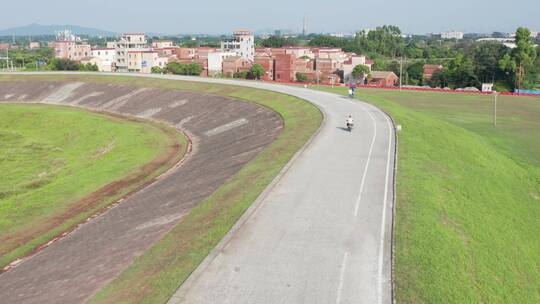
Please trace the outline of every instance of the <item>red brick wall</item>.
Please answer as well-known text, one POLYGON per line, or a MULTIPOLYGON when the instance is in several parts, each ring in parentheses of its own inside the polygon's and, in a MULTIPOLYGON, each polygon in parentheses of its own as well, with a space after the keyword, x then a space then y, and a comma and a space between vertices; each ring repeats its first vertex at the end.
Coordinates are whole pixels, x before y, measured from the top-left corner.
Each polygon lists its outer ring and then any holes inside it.
POLYGON ((273 80, 274 74, 274 59, 270 57, 255 57, 254 60, 254 64, 260 64, 264 69, 266 73, 264 74, 266 75, 261 78, 264 80, 273 80))
POLYGON ((274 80, 281 82, 288 82, 295 81, 296 77, 295 76, 295 59, 293 55, 287 54, 279 54, 275 56, 274 73, 274 80))

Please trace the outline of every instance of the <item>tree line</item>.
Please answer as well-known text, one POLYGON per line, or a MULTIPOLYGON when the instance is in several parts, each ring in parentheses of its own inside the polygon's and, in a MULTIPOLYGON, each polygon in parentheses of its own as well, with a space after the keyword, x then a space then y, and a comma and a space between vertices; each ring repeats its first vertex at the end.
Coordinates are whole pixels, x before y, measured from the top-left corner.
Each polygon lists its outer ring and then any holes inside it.
MULTIPOLYGON (((386 25, 369 31, 361 31, 351 38, 336 37, 325 35, 312 36, 306 45, 316 47, 333 47, 340 48, 347 52, 365 55, 374 60, 373 70, 384 71, 392 71, 402 78, 404 84, 454 88, 473 87, 480 87, 483 82, 495 83, 498 90, 512 90, 518 88, 540 88, 540 49, 534 45, 540 42, 531 37, 529 29, 519 28, 516 32, 516 47, 511 49, 500 43, 494 42, 479 42, 469 39, 457 41, 423 36, 404 37, 398 26, 386 25), (423 68, 425 64, 442 64, 445 68, 428 81, 423 78, 423 68)), ((298 39, 270 37, 261 42, 262 46, 280 47, 299 43, 298 39)))

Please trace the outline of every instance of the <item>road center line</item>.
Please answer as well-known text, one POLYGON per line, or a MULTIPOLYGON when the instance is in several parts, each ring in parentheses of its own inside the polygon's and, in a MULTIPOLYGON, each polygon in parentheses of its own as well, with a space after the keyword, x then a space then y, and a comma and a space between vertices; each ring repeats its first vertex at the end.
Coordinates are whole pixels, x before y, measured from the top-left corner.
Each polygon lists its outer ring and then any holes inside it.
POLYGON ((392 127, 388 118, 383 112, 382 114, 386 120, 388 126, 389 132, 388 149, 386 170, 384 194, 382 215, 381 228, 380 240, 379 249, 378 274, 378 303, 382 304, 383 298, 383 279, 382 281, 383 273, 383 268, 384 258, 383 253, 384 247, 386 219, 386 215, 388 192, 388 177, 389 173, 391 156, 392 134, 392 127))
POLYGON ((342 261, 340 273, 339 283, 337 291, 336 304, 340 304, 343 287, 345 272, 347 261, 349 253, 346 251, 344 254, 342 261))
POLYGON ((361 181, 359 193, 355 204, 354 215, 355 218, 357 218, 359 210, 359 208, 362 196, 366 178, 372 153, 377 135, 377 126, 374 118, 370 112, 369 110, 364 110, 367 112, 373 123, 374 128, 374 132, 371 143, 367 158, 366 163, 361 181))

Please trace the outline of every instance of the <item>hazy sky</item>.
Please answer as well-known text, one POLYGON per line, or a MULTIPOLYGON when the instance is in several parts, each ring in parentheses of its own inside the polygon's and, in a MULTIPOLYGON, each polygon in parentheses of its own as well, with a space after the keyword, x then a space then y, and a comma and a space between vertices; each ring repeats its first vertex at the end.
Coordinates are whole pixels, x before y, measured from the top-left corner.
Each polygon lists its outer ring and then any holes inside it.
POLYGON ((24 25, 31 23, 52 24, 74 24, 119 32, 133 31, 157 32, 166 34, 189 33, 227 33, 237 28, 249 28, 254 30, 273 29, 289 29, 297 31, 301 29, 303 16, 308 15, 308 32, 352 32, 359 29, 369 28, 385 24, 396 24, 406 33, 417 33, 438 32, 446 30, 457 30, 471 32, 513 31, 519 26, 525 26, 535 31, 540 29, 540 0, 445 0, 373 0, 369 1, 355 0, 274 0, 270 1, 250 0, 207 1, 201 0, 179 1, 167 0, 144 1, 130 0, 19 0, 17 1, 2 1, 0 23, 0 29, 24 25))

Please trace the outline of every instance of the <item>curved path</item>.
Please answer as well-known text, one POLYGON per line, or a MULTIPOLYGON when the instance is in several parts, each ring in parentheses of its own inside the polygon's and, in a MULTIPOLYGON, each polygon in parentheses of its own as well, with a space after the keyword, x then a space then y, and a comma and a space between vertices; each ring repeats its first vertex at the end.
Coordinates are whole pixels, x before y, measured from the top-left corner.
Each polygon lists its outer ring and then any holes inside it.
POLYGON ((319 133, 269 190, 243 217, 238 224, 172 297, 169 303, 224 303, 238 304, 244 303, 392 303, 391 266, 391 245, 394 193, 395 140, 393 124, 385 113, 370 105, 333 94, 296 87, 266 83, 190 78, 179 79, 242 85, 285 93, 309 100, 325 112, 325 121, 319 133), (355 130, 351 133, 344 130, 344 121, 349 114, 355 118, 355 130))
POLYGON ((391 242, 395 146, 393 125, 386 115, 374 107, 364 103, 354 102, 336 95, 302 88, 265 83, 171 76, 150 75, 145 77, 152 77, 239 85, 270 90, 293 95, 313 102, 325 112, 325 121, 318 134, 243 217, 216 249, 196 270, 171 299, 170 303, 382 303, 391 303, 391 242), (351 133, 342 130, 344 120, 350 113, 356 118, 356 129, 351 133))

